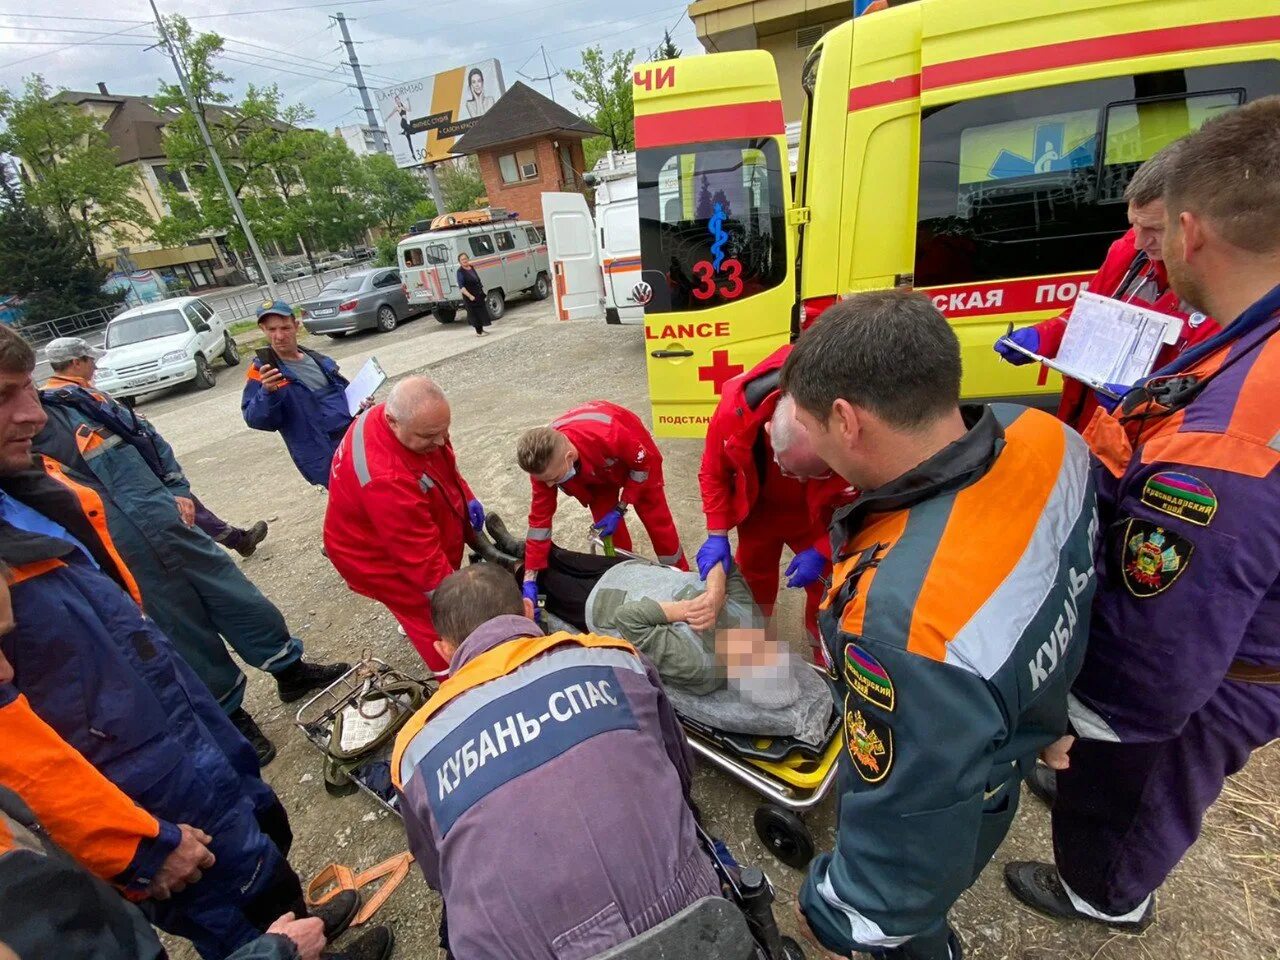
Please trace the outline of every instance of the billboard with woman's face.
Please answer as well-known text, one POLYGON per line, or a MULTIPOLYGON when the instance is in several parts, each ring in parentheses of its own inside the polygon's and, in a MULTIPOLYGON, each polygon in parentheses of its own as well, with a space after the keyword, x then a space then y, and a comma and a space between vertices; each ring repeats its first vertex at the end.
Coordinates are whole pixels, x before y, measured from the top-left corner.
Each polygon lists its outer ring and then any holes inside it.
POLYGON ((401 84, 376 91, 380 116, 399 167, 411 167, 448 158, 456 139, 486 113, 506 90, 498 60, 491 59, 451 69, 421 80, 401 84))

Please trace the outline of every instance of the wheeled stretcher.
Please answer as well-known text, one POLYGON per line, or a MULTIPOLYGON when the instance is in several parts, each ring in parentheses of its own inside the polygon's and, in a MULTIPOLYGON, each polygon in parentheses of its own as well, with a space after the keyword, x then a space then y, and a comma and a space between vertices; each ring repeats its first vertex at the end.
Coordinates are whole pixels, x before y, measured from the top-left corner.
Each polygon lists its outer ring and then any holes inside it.
MULTIPOLYGON (((828 795, 836 777, 842 744, 840 711, 834 708, 821 742, 815 745, 789 737, 763 737, 721 731, 677 713, 693 750, 704 759, 769 801, 756 809, 753 820, 758 837, 778 860, 796 869, 805 869, 815 853, 814 839, 802 816, 804 812, 820 804, 828 795)), ((593 535, 591 541, 591 550, 651 562, 648 558, 624 551, 593 535)))

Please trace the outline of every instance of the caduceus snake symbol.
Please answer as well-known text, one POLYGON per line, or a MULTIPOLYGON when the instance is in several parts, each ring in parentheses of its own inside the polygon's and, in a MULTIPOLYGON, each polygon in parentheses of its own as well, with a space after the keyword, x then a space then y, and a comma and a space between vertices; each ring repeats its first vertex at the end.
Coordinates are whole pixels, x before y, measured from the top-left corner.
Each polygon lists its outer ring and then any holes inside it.
POLYGON ((713 212, 708 224, 708 229, 715 238, 715 242, 711 245, 710 250, 714 258, 712 266, 715 271, 720 271, 724 258, 724 246, 729 238, 728 234, 723 228, 723 223, 725 216, 722 203, 715 202, 713 212))

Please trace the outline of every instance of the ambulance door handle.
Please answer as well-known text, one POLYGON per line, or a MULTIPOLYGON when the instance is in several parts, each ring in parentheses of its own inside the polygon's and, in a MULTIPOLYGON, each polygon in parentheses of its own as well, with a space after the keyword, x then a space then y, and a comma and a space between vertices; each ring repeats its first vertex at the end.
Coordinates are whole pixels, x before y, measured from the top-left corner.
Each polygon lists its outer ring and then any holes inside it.
POLYGON ((651 357, 660 359, 665 358, 677 358, 690 357, 694 355, 694 351, 690 350, 656 350, 651 352, 651 357))

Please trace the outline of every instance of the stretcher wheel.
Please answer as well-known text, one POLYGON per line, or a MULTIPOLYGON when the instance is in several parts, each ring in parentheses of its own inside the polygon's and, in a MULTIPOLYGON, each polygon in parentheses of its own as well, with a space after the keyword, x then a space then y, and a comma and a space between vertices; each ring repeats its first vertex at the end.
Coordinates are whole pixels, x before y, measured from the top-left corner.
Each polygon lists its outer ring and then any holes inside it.
POLYGON ((754 815, 754 826, 758 837, 771 854, 787 866, 800 870, 806 868, 815 854, 815 847, 812 835, 804 821, 794 812, 773 804, 764 804, 757 808, 754 815))

